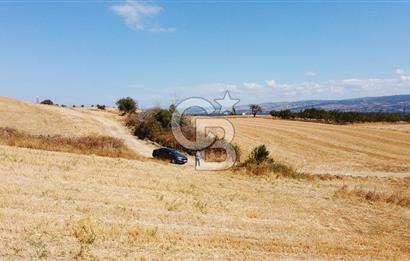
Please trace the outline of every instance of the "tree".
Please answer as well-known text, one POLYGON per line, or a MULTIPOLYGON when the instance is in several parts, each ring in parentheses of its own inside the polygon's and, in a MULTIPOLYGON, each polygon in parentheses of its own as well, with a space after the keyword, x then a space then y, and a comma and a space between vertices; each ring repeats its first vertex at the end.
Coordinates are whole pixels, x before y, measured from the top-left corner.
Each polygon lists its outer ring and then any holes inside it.
POLYGON ((41 101, 40 105, 41 104, 48 105, 54 105, 54 103, 49 99, 48 99, 41 101))
POLYGON ((232 109, 230 113, 228 114, 232 115, 236 115, 237 114, 236 111, 235 107, 233 106, 232 105, 232 109))
POLYGON ((105 105, 101 105, 97 104, 96 107, 101 110, 105 110, 106 108, 106 106, 105 105))
POLYGON ((171 104, 169 107, 169 112, 174 113, 176 110, 176 105, 175 104, 171 104))
POLYGON ((118 108, 123 114, 135 112, 137 108, 137 104, 135 100, 130 97, 125 97, 127 98, 122 98, 117 101, 116 104, 118 107, 118 108))
POLYGON ((250 104, 250 109, 254 117, 256 117, 257 112, 258 113, 261 113, 262 111, 262 110, 261 106, 256 104, 252 104, 251 106, 250 104))

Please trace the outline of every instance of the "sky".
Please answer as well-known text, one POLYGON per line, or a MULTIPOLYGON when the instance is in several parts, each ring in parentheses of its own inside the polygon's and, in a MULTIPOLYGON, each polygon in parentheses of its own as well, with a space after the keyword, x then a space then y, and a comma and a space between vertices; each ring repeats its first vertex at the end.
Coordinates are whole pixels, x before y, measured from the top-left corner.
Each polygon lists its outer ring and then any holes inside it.
POLYGON ((37 95, 41 99, 48 98, 59 104, 76 105, 102 104, 113 105, 118 98, 128 96, 135 98, 141 107, 168 106, 172 101, 192 97, 201 97, 211 99, 221 98, 226 90, 230 90, 232 97, 241 99, 240 104, 317 99, 335 99, 402 94, 410 94, 410 2, 390 1, 230 1, 179 0, 155 1, 97 1, 93 0, 39 1, 0 0, 0 95, 34 102, 37 95))

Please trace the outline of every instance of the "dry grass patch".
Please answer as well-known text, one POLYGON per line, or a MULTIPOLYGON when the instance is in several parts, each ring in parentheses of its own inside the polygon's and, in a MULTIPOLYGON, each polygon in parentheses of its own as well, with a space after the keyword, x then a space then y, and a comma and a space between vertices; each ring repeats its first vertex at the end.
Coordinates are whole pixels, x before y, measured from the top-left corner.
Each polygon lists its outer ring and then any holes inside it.
POLYGON ((42 150, 64 152, 80 154, 104 156, 118 158, 116 157, 131 159, 140 159, 140 157, 126 147, 123 141, 119 139, 111 137, 103 136, 69 137, 37 135, 32 135, 9 128, 0 128, 0 144, 5 145, 19 147, 42 150))
POLYGON ((383 203, 393 204, 404 207, 410 207, 410 194, 408 190, 380 190, 382 189, 364 187, 360 185, 351 186, 347 185, 344 185, 334 193, 336 196, 345 197, 354 197, 362 199, 371 202, 385 202, 383 203))
POLYGON ((156 228, 145 228, 138 226, 134 226, 136 227, 131 227, 128 231, 128 233, 129 241, 136 244, 152 242, 157 240, 158 238, 158 229, 156 228))

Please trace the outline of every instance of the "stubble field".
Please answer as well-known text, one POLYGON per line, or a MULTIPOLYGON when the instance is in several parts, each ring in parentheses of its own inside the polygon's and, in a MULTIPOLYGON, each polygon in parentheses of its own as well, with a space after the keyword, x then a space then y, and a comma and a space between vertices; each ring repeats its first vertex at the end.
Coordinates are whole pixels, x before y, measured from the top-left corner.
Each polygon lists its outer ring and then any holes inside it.
POLYGON ((296 121, 275 120, 271 118, 255 118, 243 117, 243 118, 229 118, 235 128, 235 135, 234 142, 240 146, 246 155, 257 145, 265 144, 275 159, 292 165, 300 171, 317 174, 325 174, 371 176, 410 176, 410 133, 406 131, 410 126, 410 124, 384 125, 380 124, 342 125, 336 125, 296 121))
POLYGON ((6 113, 0 117, 0 127, 12 127, 32 134, 82 136, 97 133, 123 139, 128 147, 142 156, 133 160, 39 150, 0 145, 0 259, 80 259, 84 260, 155 259, 271 260, 275 258, 290 259, 355 259, 402 260, 410 258, 410 178, 405 178, 409 168, 409 132, 363 126, 337 126, 297 122, 277 121, 270 119, 231 119, 236 128, 236 139, 246 154, 256 145, 267 144, 274 158, 296 164, 301 161, 304 168, 313 172, 343 174, 339 176, 310 176, 298 178, 287 178, 270 175, 256 177, 229 171, 195 171, 192 166, 177 166, 143 158, 151 152, 154 145, 134 139, 119 122, 115 114, 88 109, 57 108, 22 103, 3 98, 0 102, 1 111, 6 113), (344 174, 369 173, 370 177, 349 177, 344 174), (372 177, 381 174, 398 177, 372 177))

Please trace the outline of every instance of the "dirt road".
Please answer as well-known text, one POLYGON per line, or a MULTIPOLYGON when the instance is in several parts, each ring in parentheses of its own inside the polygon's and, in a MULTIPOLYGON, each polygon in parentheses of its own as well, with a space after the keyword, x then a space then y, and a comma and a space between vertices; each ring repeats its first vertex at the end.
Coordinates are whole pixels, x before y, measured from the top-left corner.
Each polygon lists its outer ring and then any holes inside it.
POLYGON ((96 121, 102 125, 105 129, 109 136, 110 136, 124 140, 125 144, 136 153, 145 157, 152 158, 152 151, 160 146, 152 142, 141 140, 130 134, 128 131, 119 121, 115 120, 113 116, 110 117, 107 113, 97 111, 89 110, 81 110, 80 112, 85 116, 96 121))

